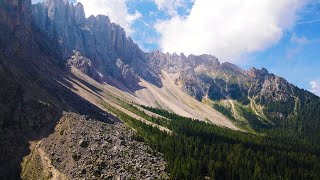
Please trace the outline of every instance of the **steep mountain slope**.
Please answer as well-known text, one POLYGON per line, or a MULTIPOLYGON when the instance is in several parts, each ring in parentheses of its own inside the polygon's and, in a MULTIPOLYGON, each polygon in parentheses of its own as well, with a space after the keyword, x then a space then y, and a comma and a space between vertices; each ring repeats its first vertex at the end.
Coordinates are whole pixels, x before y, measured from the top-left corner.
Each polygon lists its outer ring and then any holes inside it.
POLYGON ((289 130, 293 133, 298 132, 299 135, 303 135, 318 141, 319 139, 317 132, 319 130, 320 114, 319 106, 320 98, 308 91, 302 90, 286 81, 285 79, 269 73, 264 67, 260 70, 253 68, 249 70, 243 70, 235 65, 228 63, 220 63, 215 57, 208 55, 195 56, 191 55, 187 57, 182 54, 180 56, 176 54, 170 55, 156 51, 148 54, 149 65, 157 72, 165 71, 171 75, 173 81, 180 86, 183 91, 199 100, 210 104, 215 108, 225 114, 237 124, 243 128, 248 130, 252 129, 256 131, 279 128, 289 130))
MULTIPOLYGON (((160 154, 149 154, 147 145, 142 142, 135 142, 131 139, 134 134, 131 130, 114 116, 99 108, 94 104, 74 92, 75 90, 84 91, 93 94, 88 83, 79 84, 74 80, 81 80, 71 74, 69 69, 63 64, 67 61, 62 58, 59 49, 53 49, 60 46, 32 24, 32 8, 30 0, 8 1, 0 1, 0 120, 0 179, 13 179, 48 178, 58 172, 62 173, 59 177, 73 178, 62 166, 58 166, 51 152, 58 152, 63 145, 63 138, 40 142, 47 137, 61 135, 59 129, 54 129, 57 122, 71 121, 83 121, 76 126, 68 126, 67 130, 77 132, 82 125, 91 124, 90 121, 98 121, 92 125, 99 127, 104 126, 117 131, 117 133, 110 133, 109 137, 113 139, 109 145, 115 145, 123 139, 119 134, 127 134, 124 139, 132 142, 125 143, 121 148, 132 150, 137 147, 144 147, 139 153, 141 158, 145 158, 143 166, 154 158, 161 158, 160 154), (50 151, 43 147, 51 145, 50 151), (37 143, 35 148, 29 146, 37 143), (30 154, 22 163, 24 157, 30 154)), ((72 146, 84 138, 94 138, 88 135, 92 132, 90 128, 83 128, 81 136, 72 137, 72 146)), ((145 173, 135 174, 137 178, 154 174, 158 177, 164 169, 151 167, 145 173)), ((108 157, 108 161, 129 161, 136 158, 133 156, 123 157, 117 150, 114 156, 108 157)), ((88 169, 88 173, 81 173, 82 177, 92 177, 93 170, 88 169)), ((100 174, 93 174, 97 179, 107 174, 103 167, 100 174)), ((105 154, 96 153, 93 160, 103 159, 105 154)), ((83 161, 86 156, 82 155, 69 163, 73 164, 75 160, 83 161)), ((126 176, 129 170, 120 168, 122 175, 126 176)), ((68 158, 72 158, 72 154, 56 154, 68 158)), ((94 146, 101 142, 94 142, 94 146)), ((102 149, 99 145, 98 150, 102 149)))
POLYGON ((181 115, 185 117, 188 117, 207 121, 208 122, 225 127, 233 129, 238 130, 240 129, 234 125, 229 119, 213 109, 209 106, 196 100, 181 90, 179 86, 178 86, 172 81, 172 77, 164 71, 162 73, 162 79, 163 87, 159 88, 158 87, 147 82, 143 80, 140 84, 144 88, 135 92, 135 93, 139 99, 138 99, 137 103, 143 104, 148 106, 159 107, 166 109, 181 115))
MULTIPOLYGON (((190 118, 200 119, 215 124, 233 129, 240 129, 234 125, 224 116, 207 105, 196 100, 184 92, 172 82, 170 77, 164 72, 161 79, 163 84, 164 85, 160 88, 142 79, 139 85, 143 88, 134 92, 135 94, 123 91, 107 84, 101 84, 95 81, 81 71, 75 68, 72 68, 72 72, 78 79, 72 80, 78 84, 74 84, 75 89, 80 89, 81 82, 87 82, 92 87, 93 87, 99 90, 95 93, 88 93, 88 91, 75 90, 74 92, 78 94, 94 104, 108 111, 108 110, 103 107, 102 102, 105 102, 121 111, 122 111, 132 116, 136 116, 126 110, 129 107, 123 107, 123 103, 128 103, 132 104, 150 106, 163 108, 190 118)), ((143 118, 138 116, 138 119, 143 118)))

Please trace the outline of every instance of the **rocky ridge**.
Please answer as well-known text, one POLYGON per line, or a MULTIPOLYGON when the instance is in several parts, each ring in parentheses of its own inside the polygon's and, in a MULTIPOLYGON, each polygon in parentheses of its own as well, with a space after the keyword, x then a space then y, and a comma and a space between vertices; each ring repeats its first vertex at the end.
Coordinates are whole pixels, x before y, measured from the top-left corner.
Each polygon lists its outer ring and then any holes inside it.
MULTIPOLYGON (((109 18, 103 15, 93 16, 86 18, 83 6, 80 2, 75 5, 65 0, 47 0, 47 1, 33 5, 32 11, 34 27, 45 34, 58 44, 58 50, 62 56, 61 62, 63 62, 73 56, 75 51, 79 52, 85 57, 92 61, 92 68, 95 74, 103 74, 102 80, 125 90, 124 86, 129 90, 133 91, 139 88, 137 80, 139 76, 157 85, 161 85, 159 78, 145 62, 145 53, 133 42, 131 38, 127 37, 124 29, 115 23, 111 23, 109 18), (116 66, 119 58, 125 66, 116 66), (126 73, 130 71, 130 76, 126 73), (127 87, 128 83, 131 86, 127 87)), ((95 79, 100 80, 98 76, 91 76, 95 79)))
MULTIPOLYGON (((177 74, 175 81, 181 84, 184 91, 200 100, 206 96, 210 97, 210 93, 218 94, 219 97, 224 98, 229 98, 237 100, 241 96, 247 96, 251 84, 252 85, 250 93, 255 95, 259 94, 262 96, 270 96, 273 91, 277 93, 283 91, 289 95, 289 91, 291 86, 285 79, 269 73, 265 68, 260 69, 252 68, 248 70, 243 70, 237 66, 227 62, 221 64, 216 57, 209 55, 199 55, 201 56, 191 55, 187 57, 183 54, 179 55, 175 54, 164 54, 158 51, 155 51, 148 54, 148 59, 151 67, 160 74, 162 69, 163 70, 171 74, 177 74), (237 95, 232 93, 240 93, 237 95)), ((274 98, 273 100, 285 100, 284 94, 274 98)))
MULTIPOLYGON (((304 110, 299 104, 310 103, 310 99, 320 99, 313 94, 300 89, 282 78, 268 72, 265 68, 257 69, 253 67, 248 70, 244 70, 237 66, 227 62, 221 64, 216 57, 209 55, 202 55, 198 56, 194 55, 185 56, 184 54, 165 54, 158 51, 148 53, 148 62, 153 69, 157 72, 165 71, 174 75, 174 81, 180 86, 183 91, 201 101, 207 101, 208 98, 213 106, 215 104, 219 106, 223 113, 230 112, 229 118, 239 120, 239 124, 247 123, 251 126, 256 123, 261 127, 287 127, 300 121, 298 117, 304 113, 297 113, 304 110), (287 108, 282 107, 281 104, 287 104, 287 108), (250 118, 250 123, 245 121, 250 118)), ((293 125, 295 129, 298 125, 293 125)))

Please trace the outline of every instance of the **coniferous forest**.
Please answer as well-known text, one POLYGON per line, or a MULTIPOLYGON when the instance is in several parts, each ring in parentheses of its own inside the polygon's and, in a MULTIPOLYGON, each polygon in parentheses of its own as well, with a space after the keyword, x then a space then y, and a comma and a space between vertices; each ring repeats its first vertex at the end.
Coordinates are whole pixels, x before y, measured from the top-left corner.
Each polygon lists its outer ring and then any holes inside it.
POLYGON ((167 126, 173 133, 162 132, 157 128, 145 124, 128 116, 121 117, 130 125, 139 131, 136 140, 148 142, 154 150, 162 153, 168 163, 167 170, 170 174, 170 179, 201 179, 205 178, 214 179, 316 179, 320 177, 320 151, 318 146, 302 141, 296 139, 278 138, 270 136, 256 135, 243 132, 230 130, 226 128, 219 127, 208 123, 179 116, 161 109, 158 109, 142 106, 146 109, 169 119, 167 126))

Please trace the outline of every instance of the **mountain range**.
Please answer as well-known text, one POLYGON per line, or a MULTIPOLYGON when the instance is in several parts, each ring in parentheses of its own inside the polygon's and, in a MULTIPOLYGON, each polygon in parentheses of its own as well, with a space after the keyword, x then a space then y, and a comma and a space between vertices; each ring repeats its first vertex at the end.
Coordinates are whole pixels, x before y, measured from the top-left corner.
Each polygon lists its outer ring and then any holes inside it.
MULTIPOLYGON (((42 177, 52 179, 76 179, 85 177, 90 179, 135 178, 140 179, 173 178, 174 170, 164 151, 153 149, 152 140, 142 140, 148 131, 143 129, 141 123, 157 129, 168 134, 176 134, 175 127, 168 125, 167 120, 174 117, 178 119, 189 118, 189 121, 198 121, 215 126, 232 134, 233 132, 284 139, 300 142, 304 146, 317 149, 320 141, 320 97, 301 89, 282 78, 270 73, 265 68, 244 70, 229 62, 221 63, 214 55, 197 55, 171 54, 158 51, 144 52, 126 33, 122 27, 110 21, 109 17, 102 15, 86 17, 83 5, 70 3, 66 0, 50 0, 32 5, 30 0, 0 0, 0 106, 0 179, 31 179, 42 177)), ((318 158, 319 154, 312 150, 307 151, 318 158)), ((311 164, 316 169, 320 164, 311 164)))

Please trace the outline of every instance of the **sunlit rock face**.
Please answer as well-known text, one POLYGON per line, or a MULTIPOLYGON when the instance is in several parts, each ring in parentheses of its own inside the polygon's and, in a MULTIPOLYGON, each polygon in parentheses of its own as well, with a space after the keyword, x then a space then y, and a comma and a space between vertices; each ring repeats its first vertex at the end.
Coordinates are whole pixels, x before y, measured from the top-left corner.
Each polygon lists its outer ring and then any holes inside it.
POLYGON ((110 19, 105 15, 91 16, 85 19, 85 14, 83 6, 81 3, 74 4, 61 0, 49 0, 42 3, 35 4, 32 9, 33 13, 34 26, 44 33, 58 44, 58 51, 60 51, 62 55, 62 62, 68 59, 75 54, 72 52, 75 50, 79 52, 85 57, 89 59, 92 63, 92 67, 96 72, 91 74, 99 73, 103 75, 101 80, 114 85, 119 84, 114 82, 120 82, 126 86, 129 90, 133 91, 139 89, 138 82, 140 77, 156 85, 160 86, 161 84, 159 76, 155 74, 145 61, 146 61, 145 54, 126 34, 123 28, 116 24, 110 22, 110 19), (126 66, 119 67, 116 62, 119 58, 126 66), (127 72, 131 72, 129 77, 127 72))

